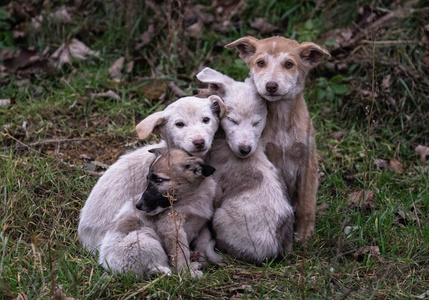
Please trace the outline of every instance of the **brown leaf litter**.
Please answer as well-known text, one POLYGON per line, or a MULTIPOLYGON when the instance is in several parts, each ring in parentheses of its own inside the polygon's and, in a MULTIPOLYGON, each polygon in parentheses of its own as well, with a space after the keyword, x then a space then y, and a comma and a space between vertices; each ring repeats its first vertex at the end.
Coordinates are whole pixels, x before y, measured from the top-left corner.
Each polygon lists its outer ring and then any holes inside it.
POLYGON ((361 191, 356 191, 349 194, 348 200, 348 204, 354 208, 368 209, 371 210, 375 207, 374 199, 375 197, 375 193, 371 190, 359 190, 361 191))
POLYGON ((55 11, 49 14, 45 15, 42 14, 32 18, 31 23, 32 28, 35 32, 39 32, 41 28, 44 21, 44 20, 48 19, 53 22, 58 23, 68 24, 72 23, 72 19, 69 13, 69 11, 72 9, 64 6, 59 8, 55 11))
POLYGON ((119 101, 121 100, 120 96, 116 94, 116 93, 111 90, 106 91, 108 92, 96 93, 90 93, 90 97, 94 99, 101 99, 99 98, 107 99, 111 98, 116 100, 119 101))
POLYGON ((429 147, 424 146, 422 145, 418 145, 415 149, 416 153, 420 156, 419 159, 420 162, 424 163, 426 160, 426 156, 428 156, 429 154, 429 147))
POLYGON ((380 251, 378 246, 370 246, 364 245, 366 246, 362 246, 359 250, 354 253, 354 258, 357 260, 363 260, 366 254, 367 255, 374 257, 380 257, 380 251))
POLYGON ((393 159, 374 159, 374 164, 381 170, 389 169, 394 171, 399 174, 401 174, 404 172, 402 163, 399 159, 395 158, 391 158, 393 159))
POLYGON ((3 62, 4 67, 2 71, 6 73, 5 75, 9 73, 14 73, 22 75, 31 75, 38 74, 42 72, 52 74, 54 70, 52 63, 49 60, 38 53, 32 48, 26 48, 16 51, 12 51, 5 49, 1 50, 0 58, 3 62))
POLYGON ((400 207, 396 213, 397 217, 394 222, 397 224, 407 225, 410 224, 416 224, 421 227, 422 226, 422 222, 419 216, 420 211, 417 209, 418 210, 413 209, 409 212, 404 212, 400 207))
POLYGON ((50 299, 51 300, 75 300, 76 298, 67 297, 64 292, 63 292, 61 287, 58 287, 57 289, 50 299))
POLYGON ((118 58, 109 69, 108 71, 109 73, 109 77, 116 82, 120 82, 122 78, 122 73, 121 71, 123 67, 125 60, 125 58, 123 57, 118 58))
POLYGON ((100 54, 99 51, 94 51, 89 48, 83 43, 77 39, 73 38, 70 42, 66 42, 61 45, 50 57, 55 60, 55 66, 59 69, 65 64, 72 65, 72 58, 80 61, 84 61, 91 57, 99 57, 100 54))
POLYGON ((254 18, 256 19, 248 23, 252 28, 256 29, 262 34, 272 33, 277 30, 278 30, 278 27, 268 23, 264 18, 254 18))

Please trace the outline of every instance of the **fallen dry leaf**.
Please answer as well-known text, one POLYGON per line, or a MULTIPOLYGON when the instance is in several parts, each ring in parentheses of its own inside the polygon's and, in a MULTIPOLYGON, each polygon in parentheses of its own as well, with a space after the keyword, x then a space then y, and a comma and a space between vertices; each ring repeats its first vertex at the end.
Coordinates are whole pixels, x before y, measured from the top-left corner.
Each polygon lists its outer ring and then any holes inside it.
POLYGON ((363 246, 357 251, 354 254, 355 259, 359 260, 363 259, 365 255, 369 255, 375 257, 379 257, 380 255, 380 251, 378 246, 365 246, 367 245, 363 246))
POLYGON ((51 300, 76 300, 76 298, 67 297, 62 290, 62 289, 60 286, 55 292, 50 299, 51 300))
POLYGON ((123 57, 118 58, 109 69, 109 74, 110 78, 116 82, 120 82, 122 77, 122 73, 121 71, 124 64, 125 58, 123 57))
POLYGON ((348 44, 351 39, 353 35, 353 32, 351 28, 343 28, 341 29, 335 29, 330 31, 326 33, 325 38, 327 41, 332 40, 330 41, 335 41, 334 45, 328 46, 327 46, 331 52, 339 49, 342 49, 344 45, 348 44))
POLYGON ((390 168, 394 170, 396 173, 401 174, 403 173, 403 169, 402 164, 398 159, 394 158, 392 158, 389 163, 390 168))
POLYGON ((361 93, 361 95, 365 98, 374 98, 372 97, 376 98, 378 97, 378 93, 376 92, 374 92, 366 90, 362 90, 361 93))
POLYGON ((229 289, 230 293, 230 295, 229 299, 243 299, 245 291, 248 294, 250 294, 254 292, 253 288, 249 285, 243 285, 239 287, 234 287, 229 289))
POLYGON ((360 208, 373 209, 375 205, 374 201, 373 200, 375 196, 374 192, 370 190, 363 190, 359 191, 353 192, 349 195, 348 199, 348 203, 353 207, 360 208))
POLYGON ((99 51, 94 51, 89 48, 83 43, 76 39, 72 39, 70 43, 64 42, 50 57, 55 60, 57 64, 55 64, 58 69, 62 67, 65 63, 66 64, 72 65, 72 58, 82 61, 86 60, 92 56, 99 57, 99 51))
POLYGON ((201 22, 197 22, 193 24, 186 28, 185 33, 186 35, 196 39, 201 37, 202 36, 203 26, 201 22))
POLYGON ((143 34, 139 36, 138 40, 141 42, 135 46, 135 50, 139 50, 140 49, 151 41, 155 34, 155 28, 153 24, 149 24, 148 28, 143 34))
POLYGON ((427 67, 429 67, 429 56, 425 56, 423 59, 423 60, 427 67))
POLYGON ((388 75, 383 79, 381 84, 381 88, 384 93, 390 93, 390 88, 391 76, 390 74, 388 75))
POLYGON ((131 73, 133 69, 134 65, 134 61, 130 61, 126 66, 126 70, 125 68, 126 73, 131 73))
POLYGON ((7 106, 11 104, 11 100, 9 99, 0 99, 0 106, 7 106))
MULTIPOLYGON (((53 12, 49 14, 48 14, 46 18, 56 23, 71 24, 72 20, 68 12, 69 8, 64 7, 60 7, 60 8, 53 12)), ((35 32, 39 32, 43 23, 45 19, 44 15, 40 15, 33 18, 32 17, 31 24, 32 28, 35 32)))
POLYGON ((186 12, 184 17, 185 23, 187 26, 191 26, 193 24, 197 22, 200 22, 204 24, 208 24, 213 22, 215 17, 211 14, 206 12, 207 8, 206 6, 202 5, 192 5, 186 12))
POLYGON ((108 92, 98 93, 90 93, 91 98, 97 99, 102 98, 112 98, 118 101, 122 100, 121 99, 116 93, 110 90, 106 91, 108 92))
POLYGON ((429 147, 427 147, 422 145, 418 145, 415 149, 415 150, 420 157, 420 159, 419 157, 420 162, 425 162, 426 158, 429 154, 429 147))
POLYGON ((427 173, 427 172, 429 168, 429 166, 414 166, 415 170, 419 172, 420 173, 427 173))
POLYGON ((279 27, 270 24, 263 18, 255 18, 255 20, 251 22, 249 22, 249 25, 253 28, 259 30, 260 33, 262 34, 271 33, 277 30, 278 28, 279 27))
POLYGON ((389 163, 388 160, 382 159, 374 159, 374 163, 379 169, 383 170, 388 168, 389 167, 389 163))
POLYGON ((406 225, 410 223, 416 223, 420 226, 421 225, 421 221, 417 213, 414 212, 416 211, 410 212, 405 212, 401 209, 398 209, 397 213, 398 217, 395 221, 397 223, 401 224, 406 225))
POLYGON ((428 50, 429 52, 429 24, 428 24, 424 26, 424 34, 422 40, 422 42, 425 46, 426 50, 428 50))

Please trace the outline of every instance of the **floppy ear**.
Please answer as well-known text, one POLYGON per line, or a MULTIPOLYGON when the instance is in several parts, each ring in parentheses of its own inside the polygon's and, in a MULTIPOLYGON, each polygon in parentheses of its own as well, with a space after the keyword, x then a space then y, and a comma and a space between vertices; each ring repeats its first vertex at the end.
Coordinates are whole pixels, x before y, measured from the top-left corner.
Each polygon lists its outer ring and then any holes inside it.
POLYGON ((249 36, 247 36, 239 39, 225 46, 228 50, 231 50, 235 48, 239 51, 239 56, 246 62, 255 54, 257 46, 259 40, 253 37, 249 36))
POLYGON ((225 95, 226 89, 228 85, 234 83, 233 79, 213 69, 206 67, 199 73, 196 76, 201 82, 208 83, 210 91, 214 94, 221 96, 225 95))
POLYGON ((200 165, 202 168, 202 174, 204 177, 208 177, 214 173, 216 169, 210 165, 204 163, 200 163, 200 165))
POLYGON ((212 112, 219 116, 219 119, 221 119, 226 115, 227 111, 226 105, 225 105, 223 101, 219 96, 213 95, 208 98, 209 99, 211 103, 211 107, 212 112))
POLYGON ((157 112, 150 115, 143 120, 136 126, 136 130, 138 135, 140 139, 146 139, 151 133, 158 134, 159 132, 159 127, 165 124, 166 120, 164 111, 160 111, 162 112, 157 112))
POLYGON ((330 56, 329 52, 325 49, 311 42, 304 42, 300 44, 299 49, 300 56, 304 63, 305 64, 312 68, 316 66, 323 60, 325 56, 330 56))
POLYGON ((155 148, 148 150, 148 152, 155 154, 156 157, 160 157, 158 156, 163 155, 169 150, 165 147, 160 147, 162 148, 155 148))

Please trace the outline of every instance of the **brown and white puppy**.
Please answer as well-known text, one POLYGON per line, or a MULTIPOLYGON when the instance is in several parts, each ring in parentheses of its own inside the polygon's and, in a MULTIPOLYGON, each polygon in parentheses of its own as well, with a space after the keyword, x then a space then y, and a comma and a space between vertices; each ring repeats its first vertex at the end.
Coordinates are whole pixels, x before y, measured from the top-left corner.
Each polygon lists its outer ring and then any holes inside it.
POLYGON ((121 273, 131 270, 140 276, 158 273, 170 273, 172 268, 179 272, 190 270, 192 276, 201 276, 200 263, 190 263, 190 247, 194 249, 200 253, 200 262, 210 261, 217 263, 221 261, 221 257, 214 252, 214 242, 211 238, 207 225, 213 214, 213 202, 216 191, 216 183, 210 176, 216 171, 212 166, 205 164, 201 158, 191 156, 183 150, 161 148, 149 150, 157 156, 148 175, 148 185, 141 198, 136 205, 125 205, 115 217, 114 224, 106 234, 101 244, 99 261, 106 269, 121 273))
POLYGON ((316 194, 318 185, 316 148, 313 125, 303 95, 306 76, 310 70, 322 61, 324 57, 329 55, 325 49, 311 42, 304 42, 300 44, 294 40, 287 39, 283 37, 273 37, 260 40, 252 37, 243 37, 225 46, 228 49, 237 49, 241 57, 246 63, 250 70, 250 75, 259 94, 267 100, 268 115, 267 123, 262 135, 266 145, 266 153, 269 159, 280 171, 295 210, 296 226, 295 240, 305 242, 313 234, 315 221, 316 194))
POLYGON ((218 128, 220 119, 225 113, 225 107, 220 97, 214 96, 203 99, 192 97, 181 98, 168 106, 162 111, 156 112, 147 117, 137 125, 137 133, 141 139, 147 138, 151 133, 160 134, 163 139, 159 144, 145 146, 122 156, 111 166, 107 170, 99 180, 92 190, 81 211, 78 229, 79 240, 85 248, 92 251, 98 249, 106 231, 112 226, 114 217, 126 202, 131 201, 133 206, 140 198, 146 184, 146 177, 148 173, 150 164, 154 158, 154 154, 147 151, 151 149, 162 147, 178 148, 197 156, 204 156, 211 146, 214 135, 218 128))
POLYGON ((267 111, 265 100, 261 98, 253 85, 247 82, 238 82, 214 69, 206 68, 196 75, 199 80, 209 84, 209 92, 221 95, 225 103, 227 110, 226 116, 221 120, 221 127, 215 137, 212 147, 206 156, 206 161, 217 169, 214 177, 217 182, 220 192, 220 199, 216 201, 212 225, 216 235, 216 245, 221 251, 246 262, 260 264, 265 261, 281 256, 292 251, 294 214, 285 192, 279 173, 264 153, 264 146, 260 139, 266 121, 267 111))

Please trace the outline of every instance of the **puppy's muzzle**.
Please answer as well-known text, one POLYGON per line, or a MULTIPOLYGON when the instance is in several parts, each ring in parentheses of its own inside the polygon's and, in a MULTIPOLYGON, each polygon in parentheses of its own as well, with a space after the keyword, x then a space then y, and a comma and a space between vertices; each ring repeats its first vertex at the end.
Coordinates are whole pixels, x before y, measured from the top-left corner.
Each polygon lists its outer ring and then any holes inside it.
POLYGON ((278 89, 278 85, 277 83, 273 81, 268 81, 270 82, 267 82, 265 87, 267 91, 268 92, 272 94, 276 92, 278 89))

